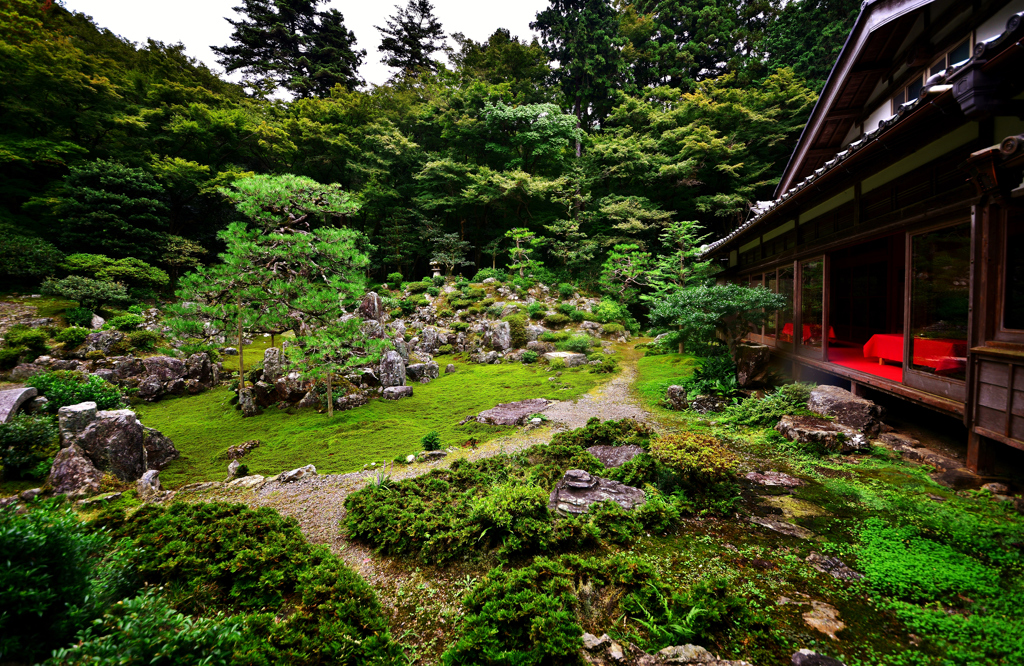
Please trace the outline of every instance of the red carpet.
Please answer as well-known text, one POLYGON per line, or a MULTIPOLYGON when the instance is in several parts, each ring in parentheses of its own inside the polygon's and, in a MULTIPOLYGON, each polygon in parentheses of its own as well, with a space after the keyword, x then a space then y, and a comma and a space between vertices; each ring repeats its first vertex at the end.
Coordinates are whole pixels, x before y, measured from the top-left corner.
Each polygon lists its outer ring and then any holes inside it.
POLYGON ((902 382, 902 366, 888 363, 880 366, 877 358, 873 357, 864 358, 862 348, 830 347, 828 351, 829 362, 834 364, 898 382, 902 382))

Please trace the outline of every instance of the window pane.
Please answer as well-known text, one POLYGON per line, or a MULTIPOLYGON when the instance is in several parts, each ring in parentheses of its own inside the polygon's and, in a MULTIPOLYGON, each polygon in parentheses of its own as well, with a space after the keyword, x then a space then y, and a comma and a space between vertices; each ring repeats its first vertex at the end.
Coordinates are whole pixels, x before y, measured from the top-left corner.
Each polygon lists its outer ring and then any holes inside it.
POLYGON ((902 89, 893 96, 892 101, 892 113, 895 114, 898 110, 900 106, 906 101, 905 93, 905 89, 902 89))
POLYGON ((792 266, 778 269, 778 293, 787 296, 787 301, 785 307, 779 311, 780 324, 778 341, 781 347, 788 349, 792 349, 794 339, 793 332, 793 314, 794 274, 792 266))
POLYGON ((1006 242, 1006 270, 1004 294, 1004 305, 1003 324, 1004 328, 1020 330, 1024 329, 1024 221, 1017 220, 1008 224, 1006 242))
POLYGON ((945 58, 932 66, 929 70, 929 76, 933 76, 941 72, 945 69, 945 58))
MULTIPOLYGON (((774 339, 776 336, 777 323, 778 313, 769 316, 765 326, 765 337, 774 339)), ((770 272, 765 274, 765 285, 770 291, 778 293, 778 280, 775 272, 770 272)))
POLYGON ((969 59, 970 57, 970 53, 969 40, 966 40, 953 49, 949 54, 949 65, 952 66, 957 65, 969 59))
POLYGON ((960 380, 965 378, 966 363, 969 291, 970 235, 968 223, 913 237, 912 294, 912 317, 913 357, 909 366, 916 370, 960 380))
POLYGON ((820 350, 822 342, 823 296, 823 261, 818 259, 801 262, 801 289, 802 343, 805 347, 820 350))
POLYGON ((922 91, 923 87, 923 81, 919 79, 911 84, 907 87, 907 100, 909 101, 916 100, 920 95, 922 91))

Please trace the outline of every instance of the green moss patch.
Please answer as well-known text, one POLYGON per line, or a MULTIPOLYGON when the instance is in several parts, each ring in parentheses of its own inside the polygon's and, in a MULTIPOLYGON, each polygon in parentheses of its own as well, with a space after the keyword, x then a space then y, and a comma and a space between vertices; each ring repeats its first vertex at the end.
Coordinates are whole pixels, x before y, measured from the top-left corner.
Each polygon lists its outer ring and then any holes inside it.
MULTIPOLYGON (((414 397, 397 401, 372 400, 368 405, 344 412, 336 412, 333 419, 312 410, 279 410, 271 407, 258 417, 244 418, 229 402, 233 394, 224 387, 196 396, 169 399, 136 407, 142 422, 170 437, 182 455, 161 474, 161 481, 171 487, 198 481, 221 480, 226 476, 226 448, 256 438, 264 443, 244 459, 253 474, 272 475, 301 465, 314 464, 320 473, 343 473, 358 470, 368 463, 389 461, 421 450, 420 440, 426 433, 436 429, 444 447, 461 445, 471 438, 483 442, 512 429, 472 424, 457 426, 462 419, 503 402, 533 398, 572 400, 608 378, 578 370, 563 372, 558 382, 548 382, 549 374, 540 368, 513 364, 491 365, 460 364, 457 374, 445 375, 429 384, 414 384, 414 397)), ((440 357, 436 360, 443 366, 455 359, 440 357)))

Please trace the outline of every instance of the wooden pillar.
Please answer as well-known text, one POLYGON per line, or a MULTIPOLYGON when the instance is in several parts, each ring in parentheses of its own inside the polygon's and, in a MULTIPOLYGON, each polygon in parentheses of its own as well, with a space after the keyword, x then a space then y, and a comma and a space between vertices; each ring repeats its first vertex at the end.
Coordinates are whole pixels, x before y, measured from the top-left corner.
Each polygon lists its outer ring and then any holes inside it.
POLYGON ((978 474, 985 475, 991 471, 994 454, 993 450, 995 443, 989 439, 978 434, 972 430, 969 435, 967 457, 967 467, 972 471, 978 474))
POLYGON ((866 390, 864 386, 856 381, 851 380, 851 386, 850 390, 855 396, 860 397, 866 397, 866 390))

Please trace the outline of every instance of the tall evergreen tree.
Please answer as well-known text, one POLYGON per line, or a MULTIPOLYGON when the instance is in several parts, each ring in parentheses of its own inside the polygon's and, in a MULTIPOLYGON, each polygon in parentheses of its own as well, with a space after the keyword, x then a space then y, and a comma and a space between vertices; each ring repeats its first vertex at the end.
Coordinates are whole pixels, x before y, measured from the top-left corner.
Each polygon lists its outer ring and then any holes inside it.
MULTIPOLYGON (((550 7, 538 13, 530 27, 540 32, 543 45, 550 59, 560 64, 553 74, 554 81, 559 84, 568 106, 584 128, 591 128, 598 124, 610 113, 615 101, 612 91, 620 87, 627 76, 626 64, 620 53, 626 40, 620 36, 618 15, 608 0, 551 0, 550 7)), ((577 155, 581 145, 577 142, 577 155)))
POLYGON ((397 12, 386 20, 386 27, 375 26, 382 36, 382 42, 379 49, 384 55, 381 62, 406 74, 427 70, 434 71, 438 64, 431 58, 432 54, 444 48, 443 43, 445 36, 440 22, 434 14, 434 5, 428 0, 410 0, 405 8, 395 5, 397 12))
POLYGON ((861 5, 860 0, 799 0, 787 3, 767 29, 762 49, 768 55, 767 66, 770 72, 783 67, 790 67, 799 75, 805 78, 809 89, 820 92, 841 50, 857 16, 861 5))
POLYGON ((218 61, 229 73, 240 69, 246 76, 271 82, 290 91, 298 97, 324 97, 338 84, 350 90, 363 82, 356 73, 366 54, 365 50, 355 50, 355 35, 344 26, 343 16, 336 10, 319 11, 316 6, 327 0, 243 0, 243 4, 233 10, 243 15, 241 20, 226 19, 234 28, 231 45, 210 48, 219 56, 218 61))

